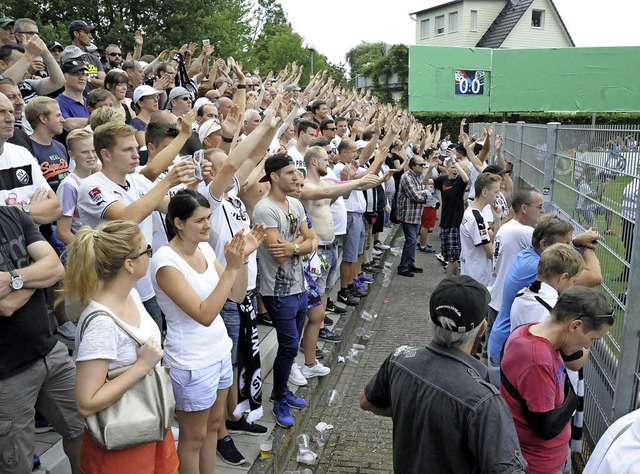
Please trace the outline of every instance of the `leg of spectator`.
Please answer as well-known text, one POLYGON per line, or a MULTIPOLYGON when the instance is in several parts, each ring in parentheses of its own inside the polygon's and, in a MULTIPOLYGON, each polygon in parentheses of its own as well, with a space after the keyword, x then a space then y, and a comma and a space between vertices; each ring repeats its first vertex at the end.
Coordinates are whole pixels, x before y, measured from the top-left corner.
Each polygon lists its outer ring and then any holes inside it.
POLYGON ((315 365, 316 358, 315 355, 316 347, 318 339, 319 331, 322 325, 324 318, 324 305, 321 304, 309 309, 307 313, 308 321, 304 329, 303 335, 305 364, 311 366, 315 365))
MULTIPOLYGON (((180 431, 177 449, 180 462, 180 474, 200 473, 200 453, 205 441, 207 434, 207 423, 209 416, 210 409, 191 412, 176 410, 180 431)), ((214 457, 216 451, 214 447, 214 457)))
MULTIPOLYGON (((224 426, 224 417, 228 388, 218 389, 215 403, 209 411, 209 416, 207 422, 207 431, 203 446, 200 450, 200 473, 207 472, 215 472, 215 468, 217 460, 217 449, 218 435, 221 426, 224 426)), ((182 474, 182 467, 180 471, 182 474)))

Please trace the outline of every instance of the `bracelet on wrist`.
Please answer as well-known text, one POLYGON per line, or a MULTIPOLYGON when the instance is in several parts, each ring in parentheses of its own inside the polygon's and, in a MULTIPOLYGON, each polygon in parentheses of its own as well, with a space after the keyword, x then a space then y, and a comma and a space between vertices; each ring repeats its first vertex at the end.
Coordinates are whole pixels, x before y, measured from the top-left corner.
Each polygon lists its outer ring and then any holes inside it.
POLYGON ((247 85, 245 84, 239 84, 235 87, 238 89, 247 89, 247 85))
POLYGON ((233 138, 229 138, 224 136, 222 136, 222 142, 228 143, 232 143, 233 142, 233 138))

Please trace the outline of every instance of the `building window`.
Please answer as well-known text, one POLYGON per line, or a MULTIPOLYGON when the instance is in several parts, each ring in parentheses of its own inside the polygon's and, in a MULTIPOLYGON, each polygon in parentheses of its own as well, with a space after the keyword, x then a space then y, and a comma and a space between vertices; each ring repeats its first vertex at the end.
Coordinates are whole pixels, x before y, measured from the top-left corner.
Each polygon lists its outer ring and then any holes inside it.
POLYGON ((457 32, 458 17, 458 13, 457 12, 453 12, 449 14, 449 33, 452 33, 457 32))
POLYGON ((472 32, 476 32, 477 30, 477 17, 478 11, 476 10, 471 10, 470 13, 470 31, 472 32))
POLYGON ((532 17, 531 26, 534 28, 544 28, 544 17, 545 11, 543 10, 533 10, 532 13, 532 17))
POLYGON ((421 38, 424 39, 429 38, 430 28, 430 21, 431 20, 427 19, 421 21, 421 38))
POLYGON ((435 18, 435 33, 436 35, 440 35, 444 34, 445 30, 445 19, 444 15, 440 15, 435 18))

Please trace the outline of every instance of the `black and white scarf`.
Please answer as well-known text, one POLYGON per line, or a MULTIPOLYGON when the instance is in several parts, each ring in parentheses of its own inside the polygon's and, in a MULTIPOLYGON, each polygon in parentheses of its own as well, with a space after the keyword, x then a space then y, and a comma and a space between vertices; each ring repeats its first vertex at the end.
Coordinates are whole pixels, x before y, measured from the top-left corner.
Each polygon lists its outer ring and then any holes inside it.
POLYGON ((237 304, 240 317, 240 326, 237 350, 238 388, 238 405, 233 411, 234 416, 240 416, 248 409, 247 422, 252 423, 260 419, 263 415, 262 400, 262 381, 258 331, 257 326, 256 311, 254 303, 254 291, 249 291, 242 303, 237 304))

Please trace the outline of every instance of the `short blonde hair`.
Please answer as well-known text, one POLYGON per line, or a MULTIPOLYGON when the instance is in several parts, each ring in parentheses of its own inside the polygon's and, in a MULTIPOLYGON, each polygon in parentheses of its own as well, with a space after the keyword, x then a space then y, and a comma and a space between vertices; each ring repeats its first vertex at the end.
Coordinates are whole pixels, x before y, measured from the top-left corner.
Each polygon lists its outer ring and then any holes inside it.
POLYGON ((76 142, 84 139, 93 138, 93 132, 89 130, 83 128, 81 129, 77 129, 70 132, 67 136, 66 140, 66 144, 67 150, 72 150, 76 142))
POLYGON ((29 101, 25 108, 25 115, 29 123, 34 130, 39 123, 39 117, 43 114, 46 118, 51 114, 50 105, 55 105, 59 106, 58 102, 54 99, 44 96, 38 96, 29 101))
POLYGON ((538 265, 537 272, 538 279, 543 279, 558 276, 567 273, 571 279, 580 274, 584 267, 584 259, 576 249, 570 245, 562 243, 558 243, 550 246, 543 251, 538 265))
POLYGON ((91 114, 89 119, 89 123, 93 131, 99 126, 110 122, 125 123, 125 116, 119 111, 113 108, 109 107, 102 107, 94 110, 91 114))
POLYGON ((110 150, 115 146, 117 138, 132 136, 136 133, 136 129, 124 123, 116 122, 112 121, 99 126, 94 129, 94 147, 98 156, 102 159, 101 150, 104 149, 110 150))

